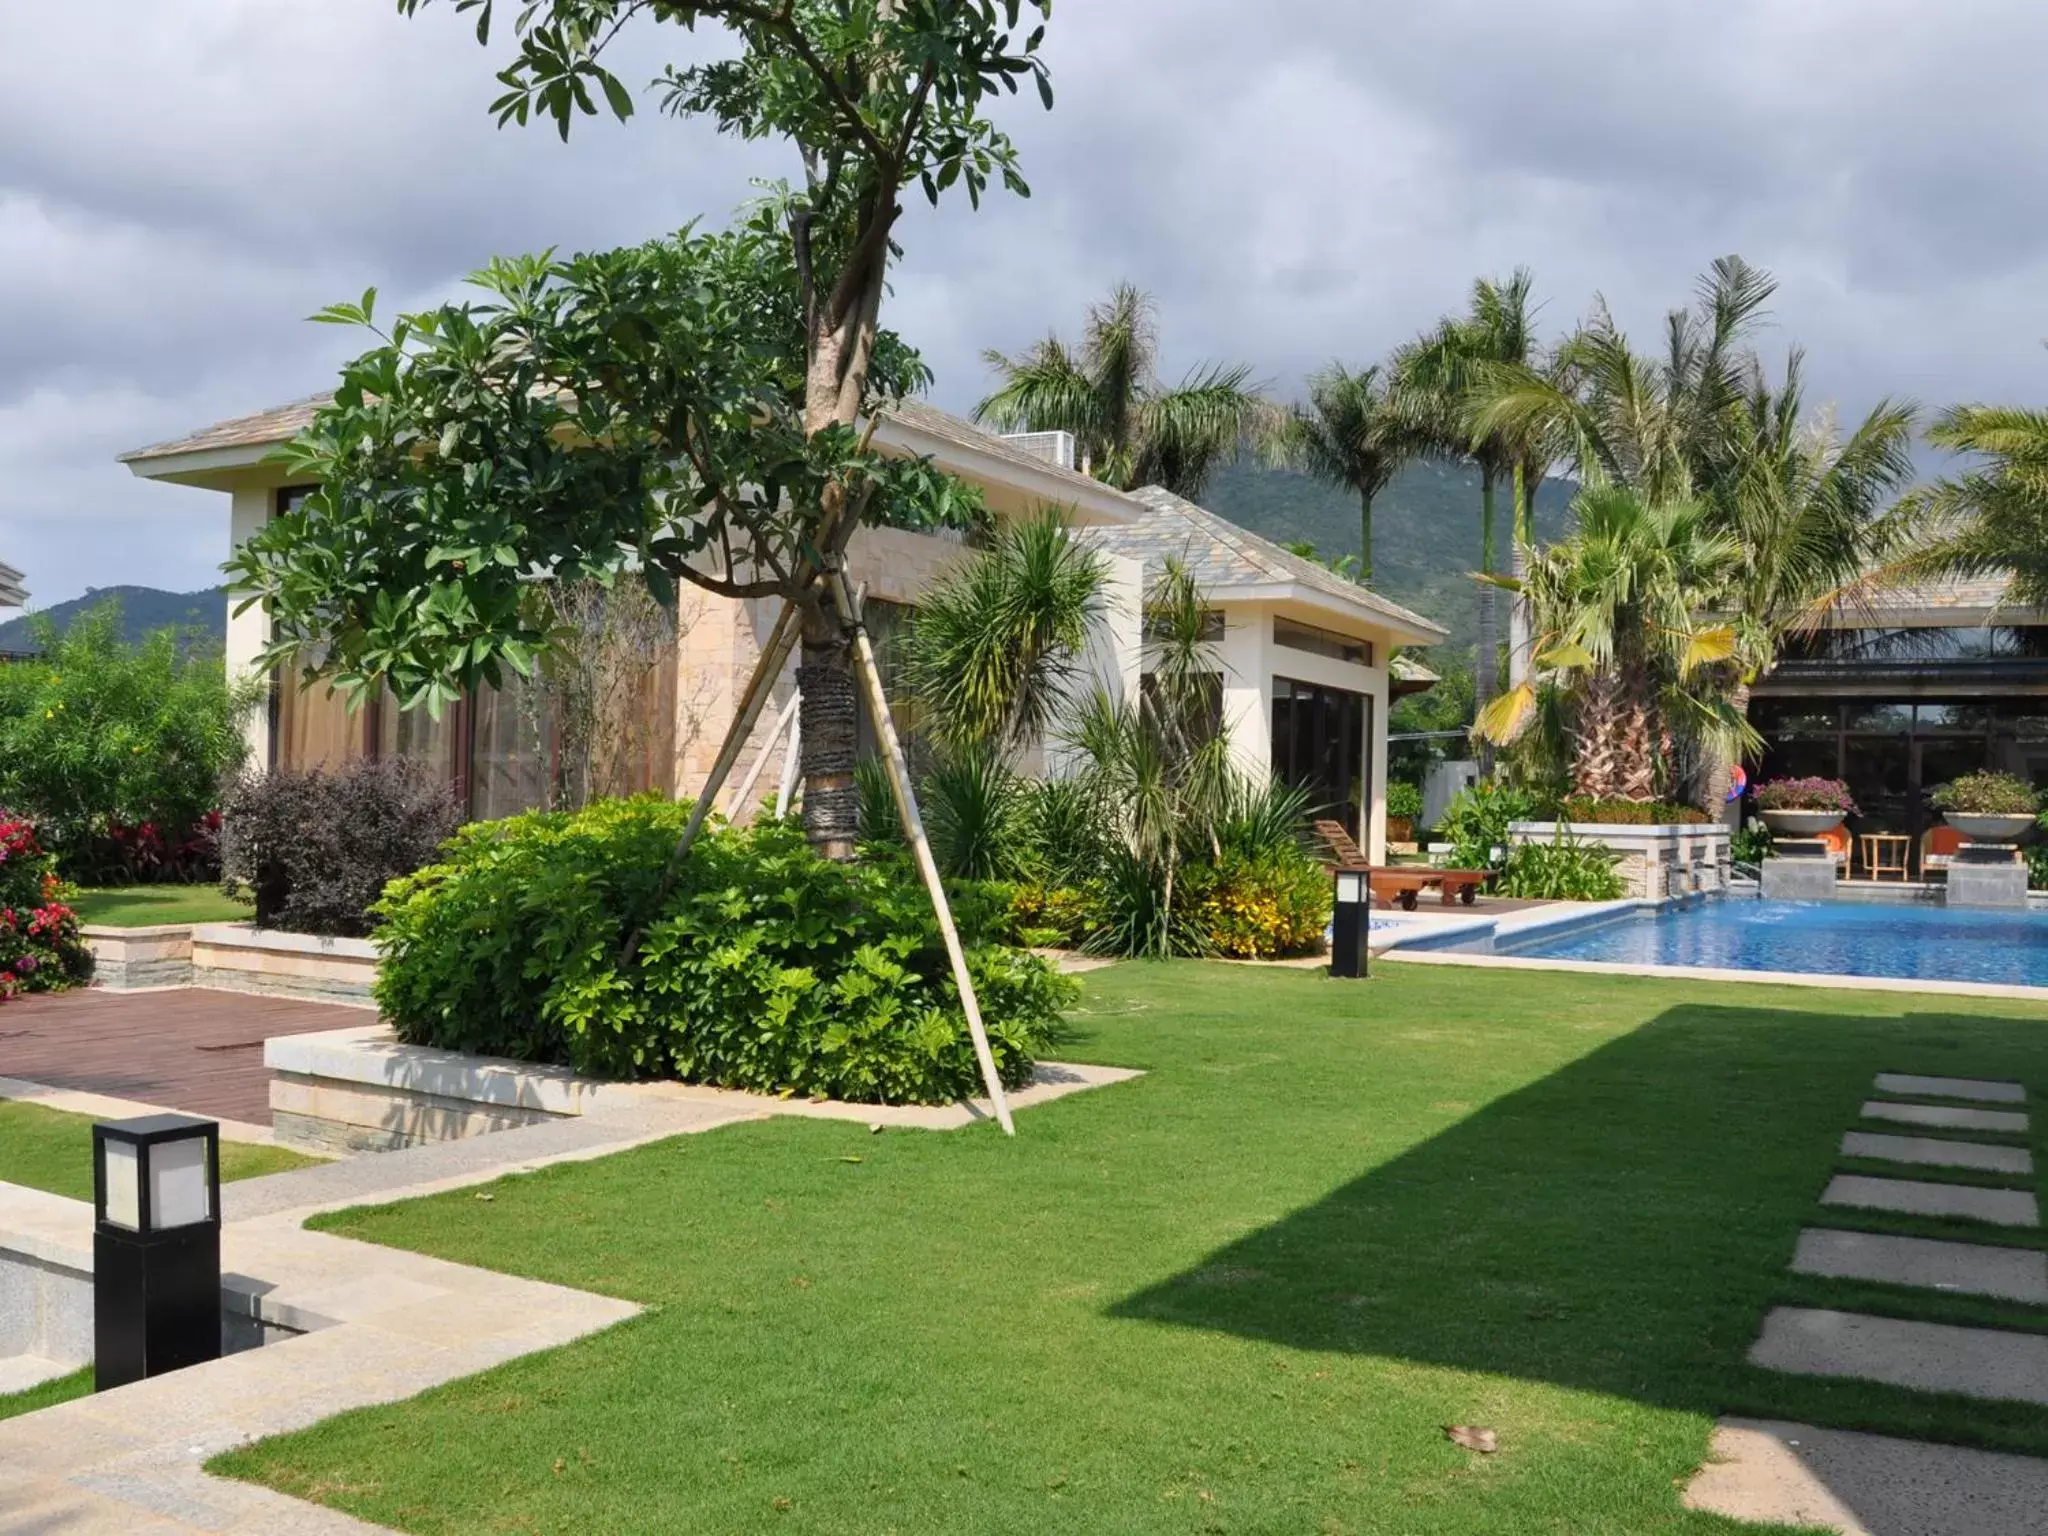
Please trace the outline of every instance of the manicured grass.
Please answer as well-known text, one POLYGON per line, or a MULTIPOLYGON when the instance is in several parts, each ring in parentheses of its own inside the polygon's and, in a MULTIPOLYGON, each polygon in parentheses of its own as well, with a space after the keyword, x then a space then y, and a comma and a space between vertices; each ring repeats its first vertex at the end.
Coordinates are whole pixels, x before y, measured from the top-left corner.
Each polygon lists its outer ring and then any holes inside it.
MULTIPOLYGON (((18 1101, 0 1100, 0 1181, 22 1185, 81 1200, 93 1199, 91 1118, 18 1101)), ((221 1146, 221 1178, 227 1182, 311 1165, 315 1160, 284 1148, 223 1142, 221 1146)))
MULTIPOLYGON (((736 1126, 426 1200, 323 1217, 328 1230, 642 1301, 648 1314, 577 1345, 223 1456, 215 1465, 409 1532, 1059 1532, 1555 1533, 1758 1532, 1681 1509, 1678 1496, 1724 1410, 2048 1452, 2048 1411, 1761 1372, 1743 1361, 1770 1304, 1878 1292, 1790 1278, 1784 1268, 1877 1070, 2018 1078, 2048 1095, 2048 1035, 2042 1011, 2019 1004, 1393 965, 1362 985, 1304 972, 1183 964, 1094 974, 1068 1057, 1145 1067, 1148 1077, 1023 1113, 1014 1143, 992 1130, 870 1135, 859 1125, 793 1120, 736 1126), (1482 1458, 1445 1441, 1450 1423, 1497 1428, 1502 1451, 1482 1458)), ((1978 1321, 2040 1316, 1987 1303, 1968 1309, 1978 1321)))
POLYGON ((244 921, 253 915, 253 906, 226 896, 217 885, 164 885, 81 889, 74 904, 82 923, 120 927, 141 927, 172 924, 244 921))
POLYGON ((88 1366, 66 1376, 49 1381, 20 1393, 0 1394, 0 1420, 50 1407, 92 1393, 93 1369, 88 1366))

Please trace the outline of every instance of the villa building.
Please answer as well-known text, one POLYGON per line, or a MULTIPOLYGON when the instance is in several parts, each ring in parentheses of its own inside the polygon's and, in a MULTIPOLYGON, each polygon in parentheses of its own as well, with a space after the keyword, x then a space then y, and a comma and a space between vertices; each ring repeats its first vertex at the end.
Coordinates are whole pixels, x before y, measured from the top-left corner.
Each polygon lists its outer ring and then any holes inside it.
MULTIPOLYGON (((1444 629, 1161 490, 1121 493, 1078 471, 1063 433, 998 437, 918 401, 892 407, 873 437, 881 452, 924 458, 978 488, 998 521, 1056 507, 1105 557, 1108 591, 1084 660, 1089 675, 1115 697, 1131 697, 1143 682, 1142 592, 1166 558, 1184 560, 1213 612, 1224 724, 1234 758, 1248 771, 1271 771, 1315 791, 1318 813, 1342 817, 1377 859, 1383 857, 1387 709, 1392 697, 1417 685, 1394 668, 1396 647, 1440 642, 1444 629)), ((325 687, 273 676, 269 706, 248 724, 254 762, 296 769, 398 754, 435 764, 480 819, 543 804, 564 772, 543 689, 528 683, 480 689, 436 720, 389 697, 351 712, 325 687)), ((684 587, 674 641, 610 729, 618 765, 603 789, 690 794, 704 782, 775 615, 774 602, 735 602, 684 587)), ((305 492, 271 456, 312 418, 315 398, 226 422, 122 457, 136 476, 227 495, 231 541, 240 543, 305 492)), ((867 618, 888 681, 892 638, 930 586, 970 552, 964 538, 866 527, 848 549, 848 575, 866 590, 867 618)), ((230 608, 225 649, 230 669, 247 674, 267 641, 267 618, 257 607, 237 616, 230 608)), ((748 744, 727 797, 774 745, 772 707, 748 744)), ((794 690, 794 663, 776 687, 778 708, 794 690)))
POLYGON ((2009 605, 2003 578, 1986 578, 1891 593, 1874 605, 1791 642, 1782 660, 1755 688, 1750 718, 1768 745, 1751 770, 1753 779, 1816 775, 1845 780, 1861 810, 1856 829, 1902 832, 1918 843, 1939 818, 1926 803, 1931 791, 1965 773, 1989 769, 2018 775, 2048 790, 2048 611, 2009 605))
POLYGON ((23 572, 5 563, 0 563, 0 608, 17 608, 25 606, 31 596, 25 586, 26 577, 23 572))

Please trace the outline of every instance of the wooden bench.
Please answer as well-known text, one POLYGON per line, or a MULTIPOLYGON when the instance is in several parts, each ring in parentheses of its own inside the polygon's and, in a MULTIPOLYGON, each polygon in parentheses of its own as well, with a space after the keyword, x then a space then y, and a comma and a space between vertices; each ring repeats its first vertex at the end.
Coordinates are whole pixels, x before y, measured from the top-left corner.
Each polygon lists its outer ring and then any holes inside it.
POLYGON ((1385 908, 1397 902, 1404 910, 1415 911, 1421 891, 1438 888, 1444 906, 1459 901, 1470 906, 1491 874, 1485 871, 1439 869, 1423 866, 1373 866, 1340 821, 1320 819, 1313 824, 1315 832, 1331 850, 1333 868, 1367 873, 1373 899, 1385 908))

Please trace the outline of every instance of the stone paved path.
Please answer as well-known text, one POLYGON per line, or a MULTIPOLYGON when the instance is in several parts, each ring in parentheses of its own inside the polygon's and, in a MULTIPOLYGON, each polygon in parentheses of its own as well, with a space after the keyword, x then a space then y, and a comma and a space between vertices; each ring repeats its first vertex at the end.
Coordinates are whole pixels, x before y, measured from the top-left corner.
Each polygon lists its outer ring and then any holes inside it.
MULTIPOLYGON (((1685 1491, 1686 1505, 1743 1520, 1812 1526, 1866 1536, 2048 1536, 2048 1460, 1790 1424, 1728 1419, 1717 1426, 1706 1464, 1685 1491)), ((1902 1177, 1837 1173, 1820 1197, 1830 1207, 1905 1213, 1948 1221, 1953 1235, 1938 1240, 1810 1227, 1800 1235, 1791 1267, 1796 1273, 1981 1296, 2031 1306, 2048 1305, 2048 1252, 1987 1242, 1988 1227, 2039 1228, 2038 1191, 1946 1183, 1908 1176, 1913 1169, 1954 1168, 2031 1184, 2035 1163, 2026 1147, 1932 1135, 1849 1131, 1840 1145, 1841 1155, 1897 1163, 1902 1177)), ((1778 1307, 1766 1316, 1748 1359, 1767 1370, 1882 1382, 1910 1390, 2048 1405, 2048 1334, 1880 1317, 1818 1307, 1778 1307)), ((2031 1126, 2022 1084, 1889 1073, 1875 1077, 1875 1093, 1955 1102, 1936 1105, 1874 1098, 1861 1105, 1861 1119, 1931 1131, 2022 1136, 2031 1126)))

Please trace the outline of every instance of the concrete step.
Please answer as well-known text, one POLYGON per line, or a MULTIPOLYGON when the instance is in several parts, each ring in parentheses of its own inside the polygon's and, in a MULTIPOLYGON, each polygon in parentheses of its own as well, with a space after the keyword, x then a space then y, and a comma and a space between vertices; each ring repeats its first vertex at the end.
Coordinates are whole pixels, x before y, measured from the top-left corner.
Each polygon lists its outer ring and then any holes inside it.
POLYGON ((1995 1297, 2029 1304, 2048 1305, 2048 1252, 1826 1229, 1802 1230, 1791 1266, 1795 1273, 1852 1279, 1995 1297))
POLYGON ((2036 1228, 2040 1226, 2039 1203, 2032 1192, 1844 1174, 1833 1177, 1820 1198, 1825 1205, 1873 1209, 1933 1217, 1961 1217, 2002 1226, 2036 1228))
POLYGON ((2025 1087, 2015 1082, 1888 1073, 1879 1073, 1874 1080, 1877 1092, 1903 1096, 1951 1098, 1991 1103, 2024 1103, 2026 1098, 2025 1087))
POLYGON ((1953 1393, 1982 1399, 2020 1401, 2048 1406, 2048 1336, 1902 1320, 1829 1310, 1783 1307, 1768 1312, 1759 1338, 1747 1356, 1752 1364, 1789 1373, 1868 1380, 1925 1392, 1953 1393))
POLYGON ((1918 1105, 1872 1100, 1862 1104, 1861 1113, 1864 1118, 1929 1128, 1972 1130, 1990 1132, 2025 1133, 2029 1125, 2028 1115, 2022 1112, 1991 1110, 1961 1107, 1918 1105))
POLYGON ((1842 1155, 1932 1166, 1963 1168, 2031 1176, 2034 1161, 2028 1149, 1925 1137, 1900 1136, 1878 1133, 1852 1132, 1846 1133, 1840 1147, 1842 1155))
POLYGON ((1783 1422, 1725 1419, 1716 1424, 1707 1461, 1684 1493, 1686 1507, 1742 1521, 1827 1528, 1848 1536, 2042 1536, 2048 1527, 2048 1460, 1783 1422))

